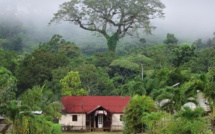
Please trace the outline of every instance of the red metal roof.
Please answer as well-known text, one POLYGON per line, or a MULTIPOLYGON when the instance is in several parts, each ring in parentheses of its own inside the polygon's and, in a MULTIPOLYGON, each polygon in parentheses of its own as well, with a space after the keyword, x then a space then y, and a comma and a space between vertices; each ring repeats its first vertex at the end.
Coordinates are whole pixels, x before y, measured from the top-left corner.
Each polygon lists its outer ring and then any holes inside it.
POLYGON ((62 98, 62 103, 64 107, 64 108, 63 112, 68 113, 86 113, 94 109, 99 106, 101 106, 105 108, 107 110, 113 113, 122 113, 125 106, 129 103, 130 97, 128 96, 66 96, 62 98))

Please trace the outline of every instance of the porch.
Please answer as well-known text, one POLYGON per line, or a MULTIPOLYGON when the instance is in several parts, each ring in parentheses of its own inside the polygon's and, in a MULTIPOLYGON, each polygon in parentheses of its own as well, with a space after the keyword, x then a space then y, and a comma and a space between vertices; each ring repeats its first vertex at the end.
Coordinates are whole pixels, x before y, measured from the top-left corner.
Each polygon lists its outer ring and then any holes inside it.
POLYGON ((115 126, 107 127, 99 128, 91 127, 87 126, 89 127, 81 126, 62 126, 62 131, 65 132, 72 132, 76 131, 81 132, 86 132, 84 131, 88 132, 86 131, 90 132, 88 131, 95 132, 105 132, 114 131, 119 132, 117 131, 122 131, 122 126, 120 125, 113 125, 115 126))
POLYGON ((103 107, 101 106, 99 106, 94 109, 90 111, 86 114, 86 127, 88 131, 111 131, 112 117, 112 113, 103 107))

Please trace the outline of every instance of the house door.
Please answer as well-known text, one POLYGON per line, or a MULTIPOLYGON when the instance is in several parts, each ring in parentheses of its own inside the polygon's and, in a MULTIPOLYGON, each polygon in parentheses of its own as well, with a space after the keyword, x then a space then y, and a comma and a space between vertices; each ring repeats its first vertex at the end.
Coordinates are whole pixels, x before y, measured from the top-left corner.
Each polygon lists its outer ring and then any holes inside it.
POLYGON ((103 128, 103 114, 99 114, 98 117, 98 128, 103 128))

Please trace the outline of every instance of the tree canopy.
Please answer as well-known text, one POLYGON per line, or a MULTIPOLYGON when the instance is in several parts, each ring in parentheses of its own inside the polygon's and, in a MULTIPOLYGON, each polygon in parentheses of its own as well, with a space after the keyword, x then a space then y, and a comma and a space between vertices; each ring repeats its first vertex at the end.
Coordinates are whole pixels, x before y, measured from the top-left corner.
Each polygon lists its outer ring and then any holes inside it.
POLYGON ((76 96, 87 95, 87 91, 82 88, 80 88, 81 84, 80 77, 79 78, 79 74, 76 70, 76 72, 72 71, 68 73, 64 78, 60 80, 60 82, 63 87, 61 91, 63 96, 69 96, 73 95, 76 96))
POLYGON ((0 67, 0 103, 2 102, 6 102, 11 100, 15 98, 15 93, 17 89, 16 84, 17 84, 17 80, 10 71, 3 67, 0 67))
POLYGON ((129 35, 133 35, 137 29, 143 29, 147 33, 151 33, 151 30, 156 27, 150 25, 150 20, 156 18, 164 16, 163 10, 165 6, 158 0, 101 0, 71 0, 71 1, 63 3, 57 13, 55 13, 53 18, 50 23, 62 21, 68 21, 80 26, 83 29, 90 31, 98 32, 106 38, 109 51, 115 51, 117 44, 117 42, 127 34, 129 35))
POLYGON ((176 38, 174 34, 172 34, 168 33, 166 37, 166 40, 164 40, 165 45, 166 44, 177 44, 178 43, 178 39, 176 38))

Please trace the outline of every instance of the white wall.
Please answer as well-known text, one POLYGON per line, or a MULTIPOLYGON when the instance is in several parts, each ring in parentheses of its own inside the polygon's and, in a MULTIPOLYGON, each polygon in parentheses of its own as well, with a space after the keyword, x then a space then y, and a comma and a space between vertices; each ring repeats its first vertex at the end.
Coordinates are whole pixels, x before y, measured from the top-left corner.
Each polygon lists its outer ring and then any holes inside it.
MULTIPOLYGON (((61 119, 59 120, 59 124, 61 124, 63 126, 75 126, 71 129, 78 130, 82 128, 85 129, 86 127, 86 115, 84 114, 64 114, 66 115, 62 115, 61 119), (72 121, 72 115, 77 115, 77 119, 79 120, 76 121, 72 121)), ((111 130, 122 130, 123 128, 123 121, 120 121, 120 115, 123 115, 121 114, 114 114, 113 113, 112 118, 111 130)))
POLYGON ((123 121, 120 121, 120 115, 123 115, 121 114, 113 114, 112 117, 112 121, 111 130, 122 130, 123 126, 123 121))
POLYGON ((66 115, 62 115, 61 119, 59 120, 59 124, 61 124, 63 126, 86 126, 86 115, 84 114, 64 114, 66 115), (77 115, 77 121, 72 121, 72 115, 77 115))

